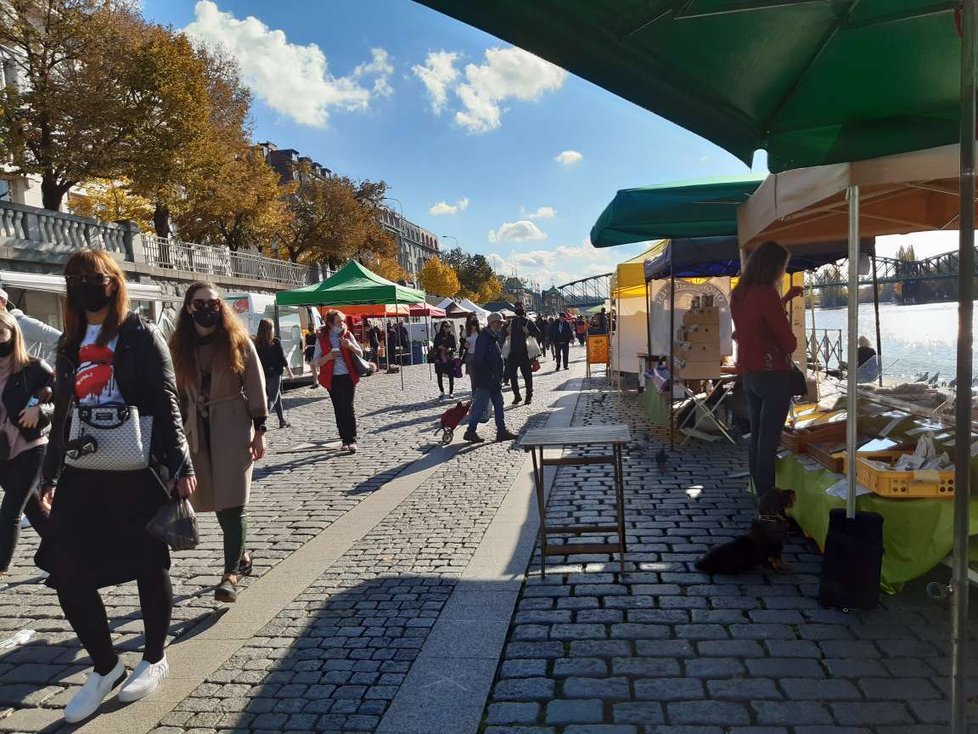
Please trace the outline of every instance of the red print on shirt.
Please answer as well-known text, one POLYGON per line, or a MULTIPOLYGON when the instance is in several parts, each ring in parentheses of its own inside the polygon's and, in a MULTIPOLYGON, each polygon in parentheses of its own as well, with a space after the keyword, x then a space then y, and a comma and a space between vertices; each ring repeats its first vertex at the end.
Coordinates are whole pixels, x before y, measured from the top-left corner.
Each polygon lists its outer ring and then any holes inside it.
POLYGON ((80 365, 75 378, 75 389, 76 397, 80 400, 86 398, 96 398, 111 391, 112 382, 114 378, 113 362, 114 354, 113 350, 107 346, 101 346, 93 343, 81 347, 79 351, 79 361, 80 365))

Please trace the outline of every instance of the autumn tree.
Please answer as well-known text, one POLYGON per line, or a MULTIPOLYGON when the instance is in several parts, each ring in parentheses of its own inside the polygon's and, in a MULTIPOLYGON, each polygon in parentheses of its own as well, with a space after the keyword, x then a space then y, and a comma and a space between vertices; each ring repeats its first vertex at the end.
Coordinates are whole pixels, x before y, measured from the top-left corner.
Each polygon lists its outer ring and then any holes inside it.
POLYGON ((428 259, 419 274, 419 284, 427 293, 438 296, 447 297, 455 296, 460 291, 460 284, 455 270, 435 256, 428 259))
POLYGON ((0 3, 0 46, 7 49, 18 81, 0 91, 0 154, 10 158, 15 174, 40 176, 44 208, 57 210, 69 188, 83 181, 127 177, 148 156, 163 160, 179 152, 200 122, 200 74, 188 73, 193 60, 167 30, 146 23, 138 13, 137 3, 126 0, 6 0, 0 3))
POLYGON ((187 198, 176 220, 181 239, 205 243, 223 244, 233 251, 249 246, 256 246, 259 250, 276 242, 291 217, 287 202, 294 189, 290 186, 280 184, 278 173, 273 170, 258 152, 245 145, 229 152, 227 157, 218 161, 208 176, 187 192, 187 198))
POLYGON ((384 278, 393 282, 399 282, 406 281, 409 277, 407 273, 401 266, 395 257, 373 253, 367 253, 361 257, 362 264, 370 270, 384 278))
POLYGON ((114 222, 127 220, 135 222, 142 231, 150 231, 154 208, 152 201, 132 192, 130 181, 123 179, 97 179, 85 183, 84 192, 78 195, 72 194, 69 199, 69 209, 76 215, 102 221, 114 222))
POLYGON ((291 262, 320 262, 335 268, 352 258, 357 258, 370 268, 369 262, 397 277, 390 280, 402 280, 407 276, 397 263, 397 240, 380 224, 378 202, 386 191, 386 183, 366 180, 358 182, 342 176, 316 176, 300 164, 296 172, 300 182, 293 195, 287 198, 288 218, 284 220, 280 238, 282 248, 291 262))

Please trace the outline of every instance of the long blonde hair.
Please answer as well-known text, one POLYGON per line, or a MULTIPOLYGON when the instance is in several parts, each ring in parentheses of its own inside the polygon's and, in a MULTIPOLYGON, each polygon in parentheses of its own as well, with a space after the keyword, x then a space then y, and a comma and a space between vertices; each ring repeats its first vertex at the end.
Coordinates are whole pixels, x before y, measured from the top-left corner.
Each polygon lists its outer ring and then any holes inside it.
MULTIPOLYGON (((187 310, 196 292, 208 288, 220 294, 216 286, 207 282, 195 282, 188 288, 176 327, 170 338, 169 345, 173 360, 178 388, 185 390, 196 381, 196 363, 195 352, 197 344, 197 336, 193 318, 187 310)), ((220 303, 221 317, 215 335, 215 366, 226 366, 234 373, 240 375, 244 373, 251 340, 242 322, 234 313, 223 297, 220 303)))
POLYGON ((11 340, 13 344, 13 349, 10 356, 11 374, 15 374, 19 372, 27 366, 31 360, 26 348, 24 337, 15 317, 6 310, 0 310, 0 328, 7 328, 11 333, 11 340))

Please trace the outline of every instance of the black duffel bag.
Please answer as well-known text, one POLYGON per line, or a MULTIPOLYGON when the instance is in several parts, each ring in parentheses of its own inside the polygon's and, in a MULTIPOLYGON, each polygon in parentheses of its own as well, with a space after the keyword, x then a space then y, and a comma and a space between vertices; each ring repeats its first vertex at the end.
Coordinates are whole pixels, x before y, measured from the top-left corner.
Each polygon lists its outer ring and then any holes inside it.
POLYGON ((819 601, 823 607, 869 610, 875 608, 879 601, 883 547, 883 517, 878 513, 858 512, 854 518, 847 519, 845 509, 837 508, 830 511, 819 589, 819 601))

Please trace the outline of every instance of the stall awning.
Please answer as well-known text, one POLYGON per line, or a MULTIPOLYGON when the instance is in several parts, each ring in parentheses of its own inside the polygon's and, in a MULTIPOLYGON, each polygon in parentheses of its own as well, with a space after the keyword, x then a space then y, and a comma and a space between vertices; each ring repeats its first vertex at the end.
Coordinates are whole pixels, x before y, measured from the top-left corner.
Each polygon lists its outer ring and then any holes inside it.
POLYGON ((418 0, 424 4, 506 40, 718 144, 750 166, 756 149, 767 150, 770 171, 860 159, 947 144, 959 138, 961 45, 954 18, 955 2, 938 0, 717 1, 700 0, 418 0))
POLYGON ((355 260, 351 260, 336 273, 328 279, 319 283, 292 290, 276 293, 276 301, 277 305, 342 306, 400 303, 404 304, 425 303, 425 296, 422 291, 397 284, 385 279, 369 270, 355 260))
POLYGON ((788 245, 844 237, 848 230, 847 186, 860 186, 860 235, 867 236, 909 233, 928 230, 957 230, 959 215, 959 146, 952 145, 863 161, 798 169, 770 176, 738 211, 739 239, 747 248, 769 239, 788 245))
POLYGON ((590 240, 596 248, 664 238, 723 236, 737 234, 737 207, 749 198, 763 181, 764 176, 752 175, 743 177, 721 177, 619 190, 591 229, 590 240))
POLYGON ((620 299, 645 297, 645 285, 644 264, 647 259, 655 256, 668 241, 663 240, 654 244, 644 252, 618 265, 613 276, 610 289, 611 299, 620 299))
POLYGON ((442 318, 446 315, 444 309, 428 304, 419 304, 410 306, 409 312, 412 317, 419 317, 428 316, 432 318, 442 318))
MULTIPOLYGON (((713 238, 686 238, 673 240, 667 243, 644 263, 644 276, 649 280, 666 278, 673 274, 679 278, 690 278, 736 276, 740 271, 740 255, 737 237, 717 237, 713 238)), ((788 271, 793 273, 812 270, 847 256, 847 242, 842 239, 833 242, 811 243, 792 248, 788 271)), ((875 240, 869 238, 861 241, 861 251, 868 254, 874 252, 875 240)))
MULTIPOLYGON (((0 273, 0 280, 5 288, 17 288, 30 291, 60 294, 66 294, 66 286, 64 277, 60 275, 30 273, 6 270, 0 273)), ((163 298, 162 292, 159 286, 150 284, 127 281, 126 285, 130 299, 142 301, 150 301, 173 300, 163 298)))

